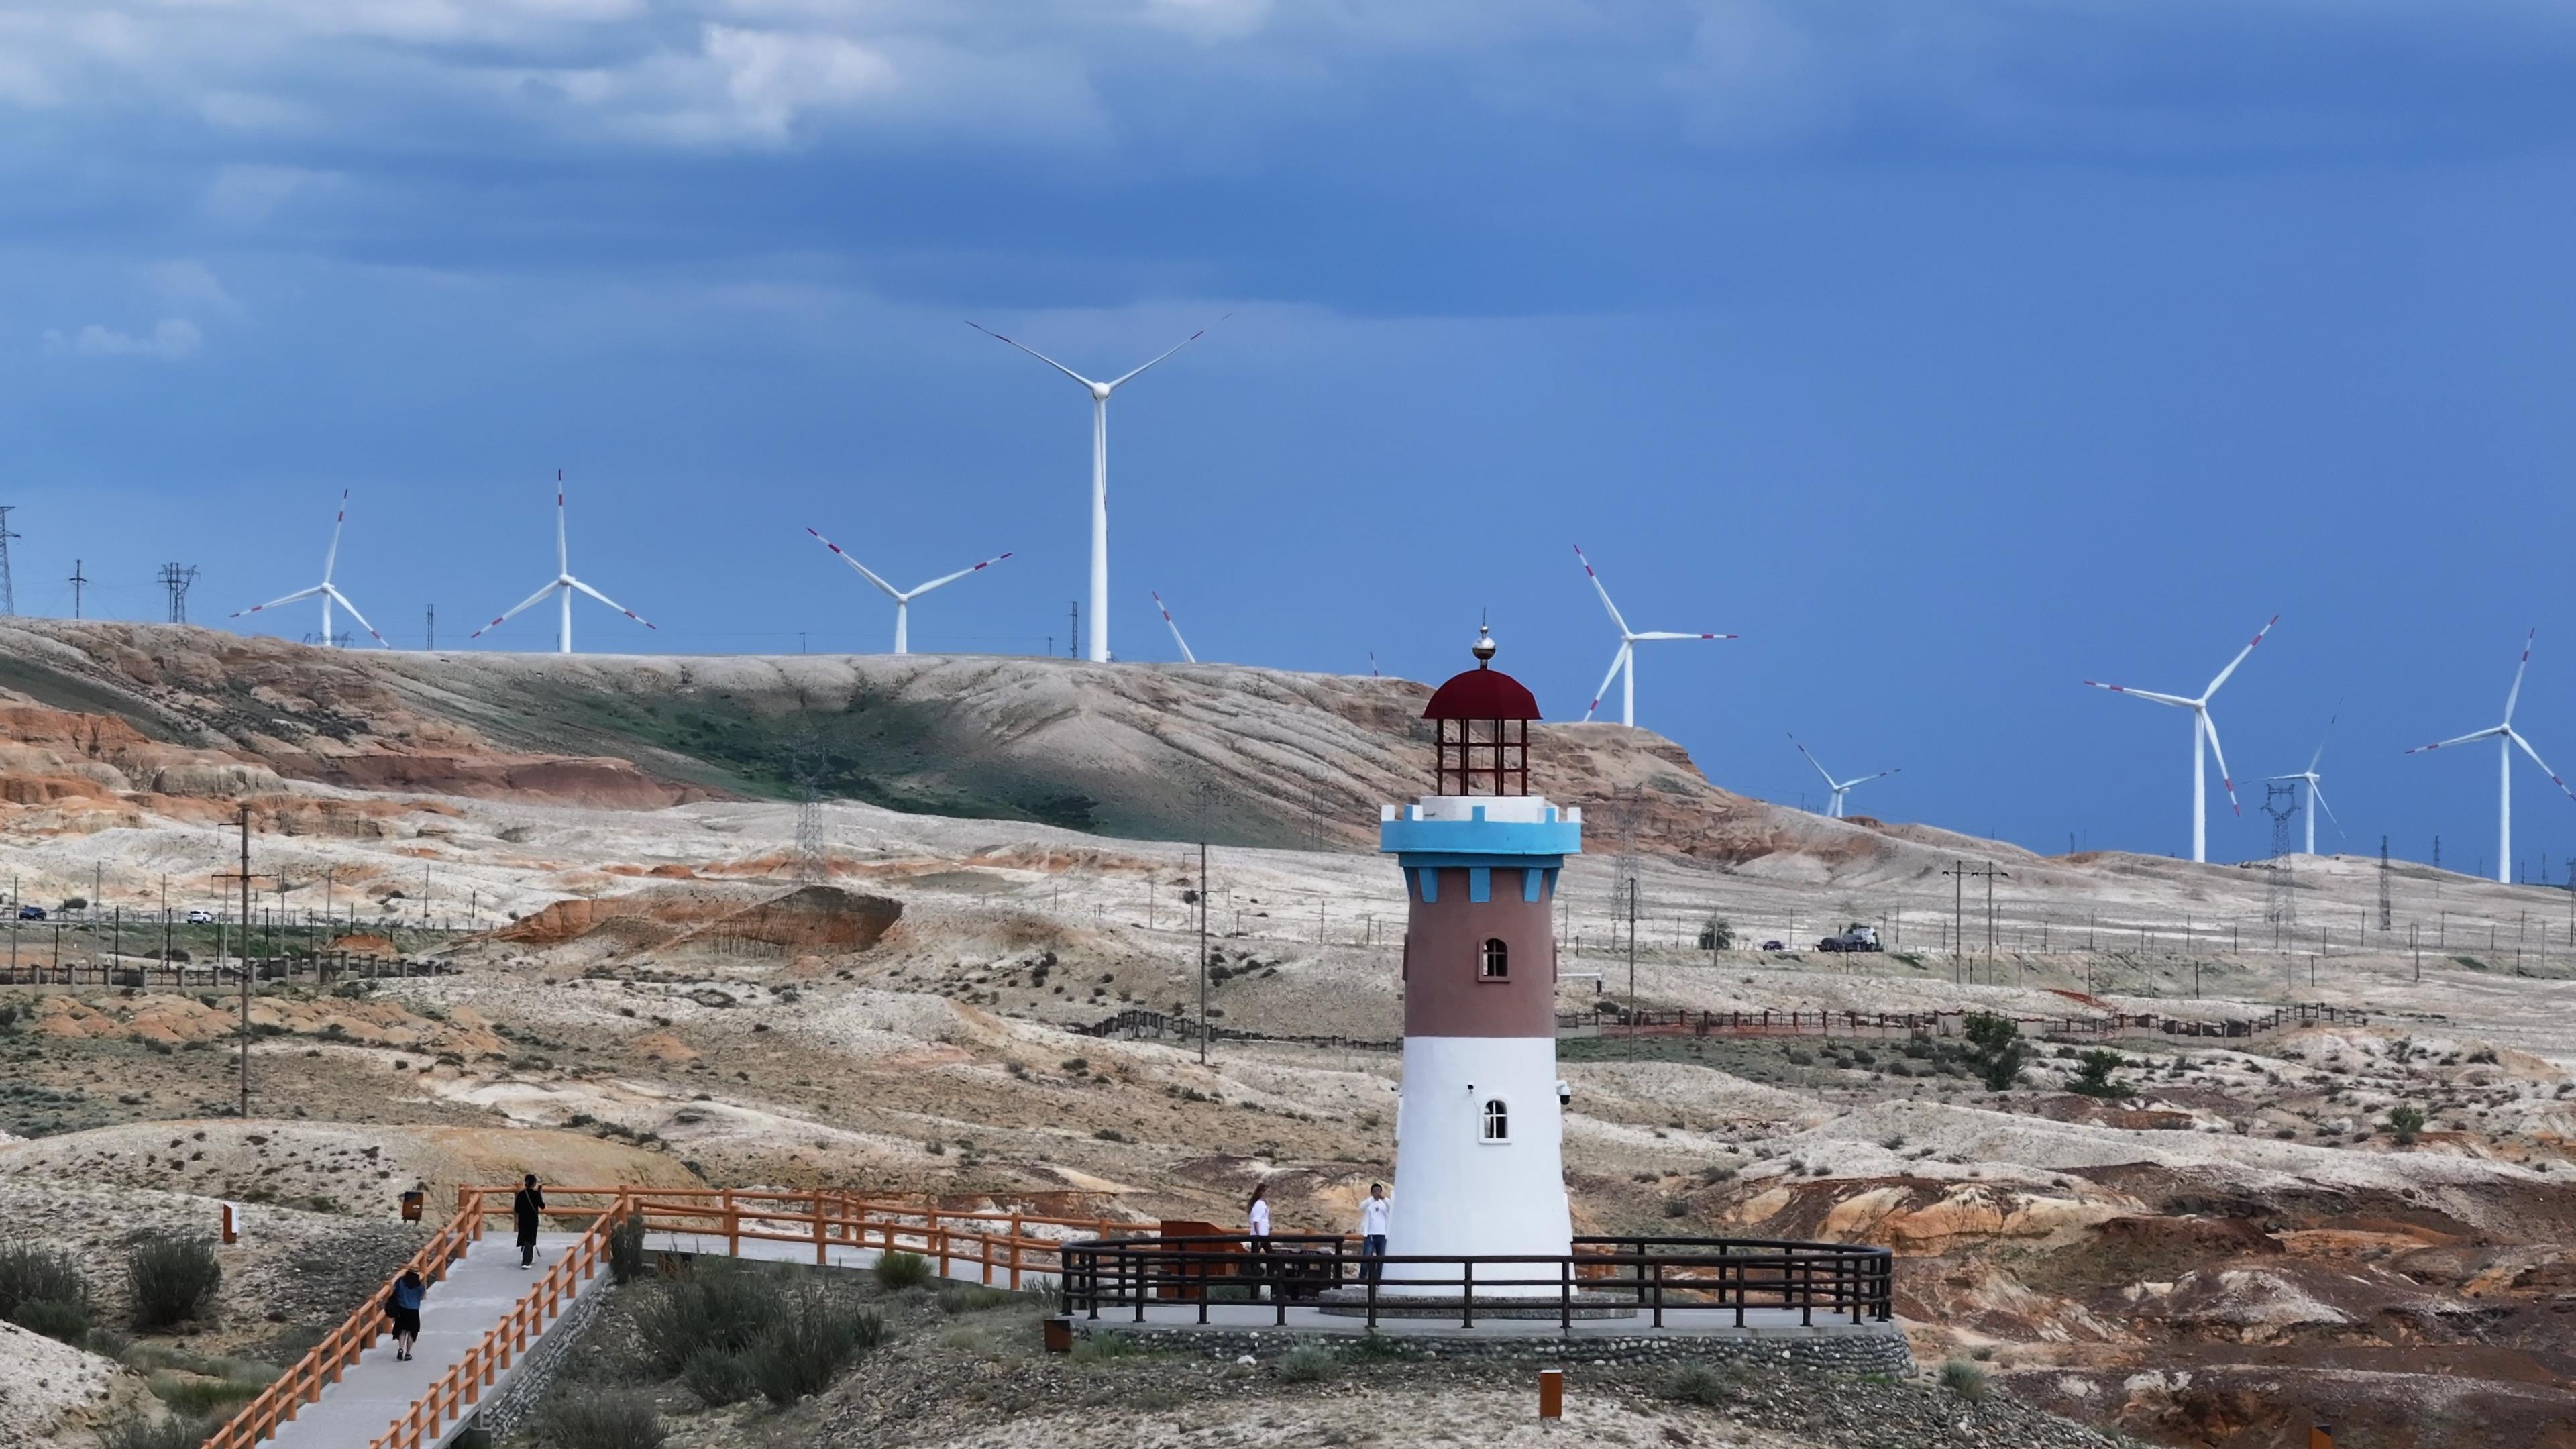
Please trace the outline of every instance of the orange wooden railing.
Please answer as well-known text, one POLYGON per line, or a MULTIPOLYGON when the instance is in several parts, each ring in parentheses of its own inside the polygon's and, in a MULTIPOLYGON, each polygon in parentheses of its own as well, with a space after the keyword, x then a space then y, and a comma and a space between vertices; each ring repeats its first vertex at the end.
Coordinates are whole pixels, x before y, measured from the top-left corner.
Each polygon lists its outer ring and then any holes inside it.
MULTIPOLYGON (((370 1449, 417 1449, 438 1443, 443 1426, 471 1414, 486 1389, 527 1350, 606 1262, 610 1236, 619 1218, 632 1208, 620 1197, 598 1211, 584 1234, 551 1264, 546 1272, 487 1336, 427 1389, 370 1449)), ((490 1190, 461 1190, 460 1199, 472 1193, 471 1207, 461 1205, 459 1217, 473 1216, 475 1235, 480 1235, 490 1190)))
MULTIPOLYGON (((1080 1238, 1114 1237, 1150 1230, 1145 1224, 1030 1213, 950 1210, 926 1201, 880 1198, 826 1189, 802 1191, 549 1186, 547 1217, 586 1222, 583 1234, 478 1345, 399 1417, 371 1449, 416 1449, 435 1442, 443 1426, 473 1411, 485 1390, 542 1334, 605 1260, 610 1230, 624 1213, 641 1213, 647 1231, 723 1239, 728 1256, 738 1256, 745 1240, 810 1243, 820 1265, 835 1247, 913 1252, 933 1261, 937 1275, 1022 1289, 1034 1275, 1062 1276, 1061 1244, 1080 1238)), ((383 1303, 399 1273, 205 1442, 205 1449, 254 1449, 332 1383, 388 1330, 383 1303)), ((508 1216, 515 1185, 458 1188, 456 1213, 405 1266, 434 1283, 483 1235, 492 1216, 508 1216)))
POLYGON ((403 1272, 419 1272, 425 1282, 435 1283, 445 1276, 447 1268, 465 1254, 476 1234, 477 1215, 466 1210, 461 1193, 459 1212, 348 1318, 204 1441, 204 1449, 246 1449, 274 1435, 279 1425, 293 1419, 301 1408, 318 1400, 325 1387, 340 1381, 346 1368, 357 1361, 390 1326, 384 1303, 403 1272))

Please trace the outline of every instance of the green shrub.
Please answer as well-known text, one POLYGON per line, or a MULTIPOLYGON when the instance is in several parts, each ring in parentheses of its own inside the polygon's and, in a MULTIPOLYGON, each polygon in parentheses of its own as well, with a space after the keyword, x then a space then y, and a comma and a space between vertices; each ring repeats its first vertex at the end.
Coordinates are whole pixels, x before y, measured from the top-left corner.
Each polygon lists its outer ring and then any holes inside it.
POLYGON ((778 1296, 774 1282, 734 1262, 710 1259, 686 1275, 659 1280, 634 1315, 637 1350, 645 1368, 665 1378, 679 1374, 693 1357, 709 1349, 732 1352, 744 1349, 765 1329, 776 1313, 778 1296))
POLYGON ((2385 1122, 2385 1126, 2393 1141, 2402 1146, 2414 1144, 2427 1122, 2426 1113, 2411 1104, 2400 1104, 2390 1109, 2385 1122))
POLYGON ((1019 1304, 1026 1301, 1023 1295, 978 1284, 955 1284, 941 1289, 936 1296, 937 1305, 944 1312, 951 1314, 980 1312, 1019 1304))
POLYGON ((150 1376, 149 1388, 173 1413, 185 1416, 229 1417, 232 1412, 264 1390, 268 1381, 264 1376, 224 1374, 217 1376, 157 1372, 150 1376))
POLYGON ((794 1297, 770 1327, 745 1355, 753 1381, 775 1407, 785 1408, 828 1387, 839 1371, 858 1355, 882 1345, 887 1335, 883 1321, 877 1314, 837 1301, 826 1292, 810 1291, 794 1297))
POLYGON ((642 1276, 646 1268, 645 1223, 641 1212, 627 1214, 610 1230, 607 1243, 609 1262, 614 1282, 623 1285, 642 1276))
POLYGON ((1686 1362, 1675 1366, 1666 1373, 1658 1388, 1663 1396, 1677 1401, 1705 1406, 1716 1406, 1734 1401, 1741 1390, 1736 1376, 1705 1362, 1686 1362))
POLYGON ((198 1449, 213 1426, 202 1421, 173 1415, 158 1419, 136 1418, 119 1421, 106 1426, 99 1433, 100 1449, 198 1449))
POLYGON ((889 1291, 899 1291, 924 1285, 933 1277, 931 1263, 921 1254, 897 1251, 884 1254, 875 1266, 874 1273, 879 1286, 889 1291))
POLYGON ((1316 1383, 1328 1378, 1338 1365, 1332 1354, 1316 1345, 1309 1344, 1295 1347, 1277 1361, 1274 1371, 1281 1380, 1293 1383, 1316 1383))
POLYGON ((220 1284, 221 1270, 210 1239, 158 1233, 141 1238, 128 1252, 128 1275, 137 1326, 148 1329, 164 1328, 195 1319, 207 1308, 220 1284))
POLYGON ((1731 923, 1723 917, 1712 916, 1704 921, 1698 936, 1698 947, 1702 950, 1727 950, 1733 947, 1735 938, 1731 923))
POLYGON ((1987 1372, 1977 1364, 1963 1359, 1952 1359, 1945 1363, 1940 1371, 1940 1382, 1963 1399, 1973 1402, 1981 1402, 1992 1392, 1987 1372))
POLYGON ((709 1407, 720 1407, 748 1399, 759 1392, 746 1352, 708 1347, 691 1356, 683 1366, 679 1376, 683 1385, 709 1407))
POLYGON ((555 1399, 540 1417, 540 1427, 545 1439, 557 1449, 659 1449, 667 1434, 649 1401, 637 1396, 612 1392, 555 1399))
POLYGON ((1967 1042, 1963 1055, 1988 1089, 1995 1092, 2005 1091, 2017 1081, 2025 1059, 2025 1046, 2018 1038, 2018 1026, 2011 1018, 1991 1013, 1975 1013, 1964 1018, 1963 1033, 1967 1042))
POLYGON ((92 1314, 89 1290, 75 1258, 65 1250, 22 1242, 0 1246, 0 1317, 35 1332, 70 1343, 79 1343, 90 1329, 92 1314))
POLYGON ((1402 1339, 1371 1328, 1366 1330, 1359 1338, 1350 1341, 1344 1348, 1344 1356, 1354 1362, 1386 1362, 1406 1360, 1413 1356, 1413 1351, 1402 1339))
POLYGON ((2131 1095, 2130 1086, 2112 1079, 2112 1073, 2125 1064, 2118 1052, 2102 1048, 2094 1048, 2084 1052, 2078 1059, 2077 1076, 2069 1084, 2069 1090, 2075 1093, 2100 1098, 2119 1098, 2131 1095))

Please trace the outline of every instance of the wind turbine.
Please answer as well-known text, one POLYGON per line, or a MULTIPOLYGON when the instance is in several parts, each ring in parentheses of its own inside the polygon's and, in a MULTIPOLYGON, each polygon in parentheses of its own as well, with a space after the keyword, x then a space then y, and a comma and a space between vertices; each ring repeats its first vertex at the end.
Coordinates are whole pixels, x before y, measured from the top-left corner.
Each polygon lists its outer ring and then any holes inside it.
POLYGON ((2499 741, 2499 838, 2497 881, 2511 883, 2511 781, 2510 764, 2513 748, 2518 746, 2565 793, 2576 800, 2576 792, 2540 758, 2531 744, 2512 727, 2512 718, 2536 633, 2536 626, 2526 638, 2526 645, 2505 704, 2503 723, 2466 735, 2406 751, 2410 755, 2493 737, 2499 741))
POLYGON ((2082 682, 2089 686, 2127 694, 2172 707, 2189 709, 2194 713, 2192 810, 2193 814, 2193 861, 2206 863, 2205 757, 2202 746, 2205 737, 2209 753, 2216 754, 2232 809, 2241 816, 2215 726, 2208 709, 2209 700, 2277 623, 2279 616, 2275 614, 2195 699, 2088 680, 2082 682))
POLYGON ((277 599, 236 612, 229 617, 236 618, 317 596, 322 600, 322 647, 333 647, 333 607, 335 603, 344 608, 384 647, 393 647, 368 622, 357 608, 332 582, 338 544, 344 523, 349 492, 345 488, 340 509, 336 517, 326 557, 322 581, 318 584, 277 599))
POLYGON ((569 573, 562 471, 558 470, 557 521, 558 576, 517 605, 468 636, 477 638, 545 598, 551 592, 560 594, 559 653, 572 654, 572 596, 575 591, 588 595, 650 629, 655 626, 569 573))
POLYGON ((1197 662, 1194 654, 1190 649, 1173 619, 1168 608, 1160 598, 1158 592, 1149 591, 1165 623, 1186 661, 1193 664, 1197 662))
POLYGON ((1859 784, 1901 772, 1901 766, 1844 781, 1837 781, 1792 733, 1790 737, 1801 753, 1824 779, 1831 793, 1828 814, 1830 818, 1844 819, 1844 803, 1846 794, 1859 784))
POLYGON ((1107 405, 1114 391, 1206 334, 1206 327, 1129 372, 1105 382, 1086 377, 1025 345, 970 321, 966 324, 1043 362, 1087 389, 1094 407, 1090 574, 1090 606, 1088 655, 1092 662, 1109 662, 1108 597, 1107 405))
POLYGON ((908 606, 912 600, 1012 556, 1009 552, 922 584, 908 591, 898 590, 810 526, 808 532, 862 576, 894 600, 896 605, 893 653, 899 655, 908 654, 908 606))
MULTIPOLYGON (((2318 768, 2327 742, 2322 739, 2306 770, 2297 773, 2269 778, 2274 781, 2296 780, 2305 782, 2309 800, 2313 808, 2309 811, 2305 825, 2305 853, 2314 856, 2316 852, 2315 818, 2318 811, 2323 810, 2332 819, 2332 813, 2323 798, 2318 768)), ((2328 732, 2329 738, 2335 721, 2330 718, 2328 732)), ((2335 819, 2337 831, 2341 834, 2340 821, 2335 819)))
POLYGON ((1585 713, 1584 719, 1590 720, 1614 679, 1626 672, 1622 704, 1622 724, 1634 725, 1634 644, 1643 641, 1736 639, 1736 634, 1688 633, 1661 631, 1633 632, 1609 597, 1604 586, 1577 544, 1574 551, 1620 634, 1621 642, 1610 668, 1585 713))

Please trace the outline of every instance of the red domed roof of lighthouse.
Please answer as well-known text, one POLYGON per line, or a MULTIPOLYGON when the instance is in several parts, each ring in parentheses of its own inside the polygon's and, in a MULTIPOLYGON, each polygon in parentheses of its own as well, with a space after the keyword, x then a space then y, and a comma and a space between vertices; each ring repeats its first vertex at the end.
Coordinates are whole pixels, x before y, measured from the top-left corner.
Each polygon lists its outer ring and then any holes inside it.
POLYGON ((1488 663, 1496 647, 1483 627, 1474 650, 1479 662, 1476 668, 1453 676, 1435 691, 1421 717, 1428 720, 1537 720, 1542 718, 1533 694, 1515 678, 1490 668, 1488 663))

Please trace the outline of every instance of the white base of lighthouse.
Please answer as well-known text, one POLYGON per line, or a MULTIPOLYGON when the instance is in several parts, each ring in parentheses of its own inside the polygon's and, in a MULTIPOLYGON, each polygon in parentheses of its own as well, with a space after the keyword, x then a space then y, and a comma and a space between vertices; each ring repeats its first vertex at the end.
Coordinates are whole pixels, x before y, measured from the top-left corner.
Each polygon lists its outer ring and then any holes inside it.
MULTIPOLYGON (((1571 1252, 1571 1222, 1562 1169, 1562 1116, 1553 1036, 1480 1038, 1412 1037, 1405 1040, 1388 1253, 1392 1256, 1443 1254, 1565 1256, 1571 1252)), ((1407 1285, 1406 1278, 1456 1279, 1462 1274, 1457 1264, 1387 1264, 1381 1292, 1456 1295, 1452 1284, 1407 1285)), ((1544 1278, 1544 1286, 1477 1288, 1477 1297, 1558 1296, 1550 1264, 1494 1265, 1477 1276, 1544 1278)))

